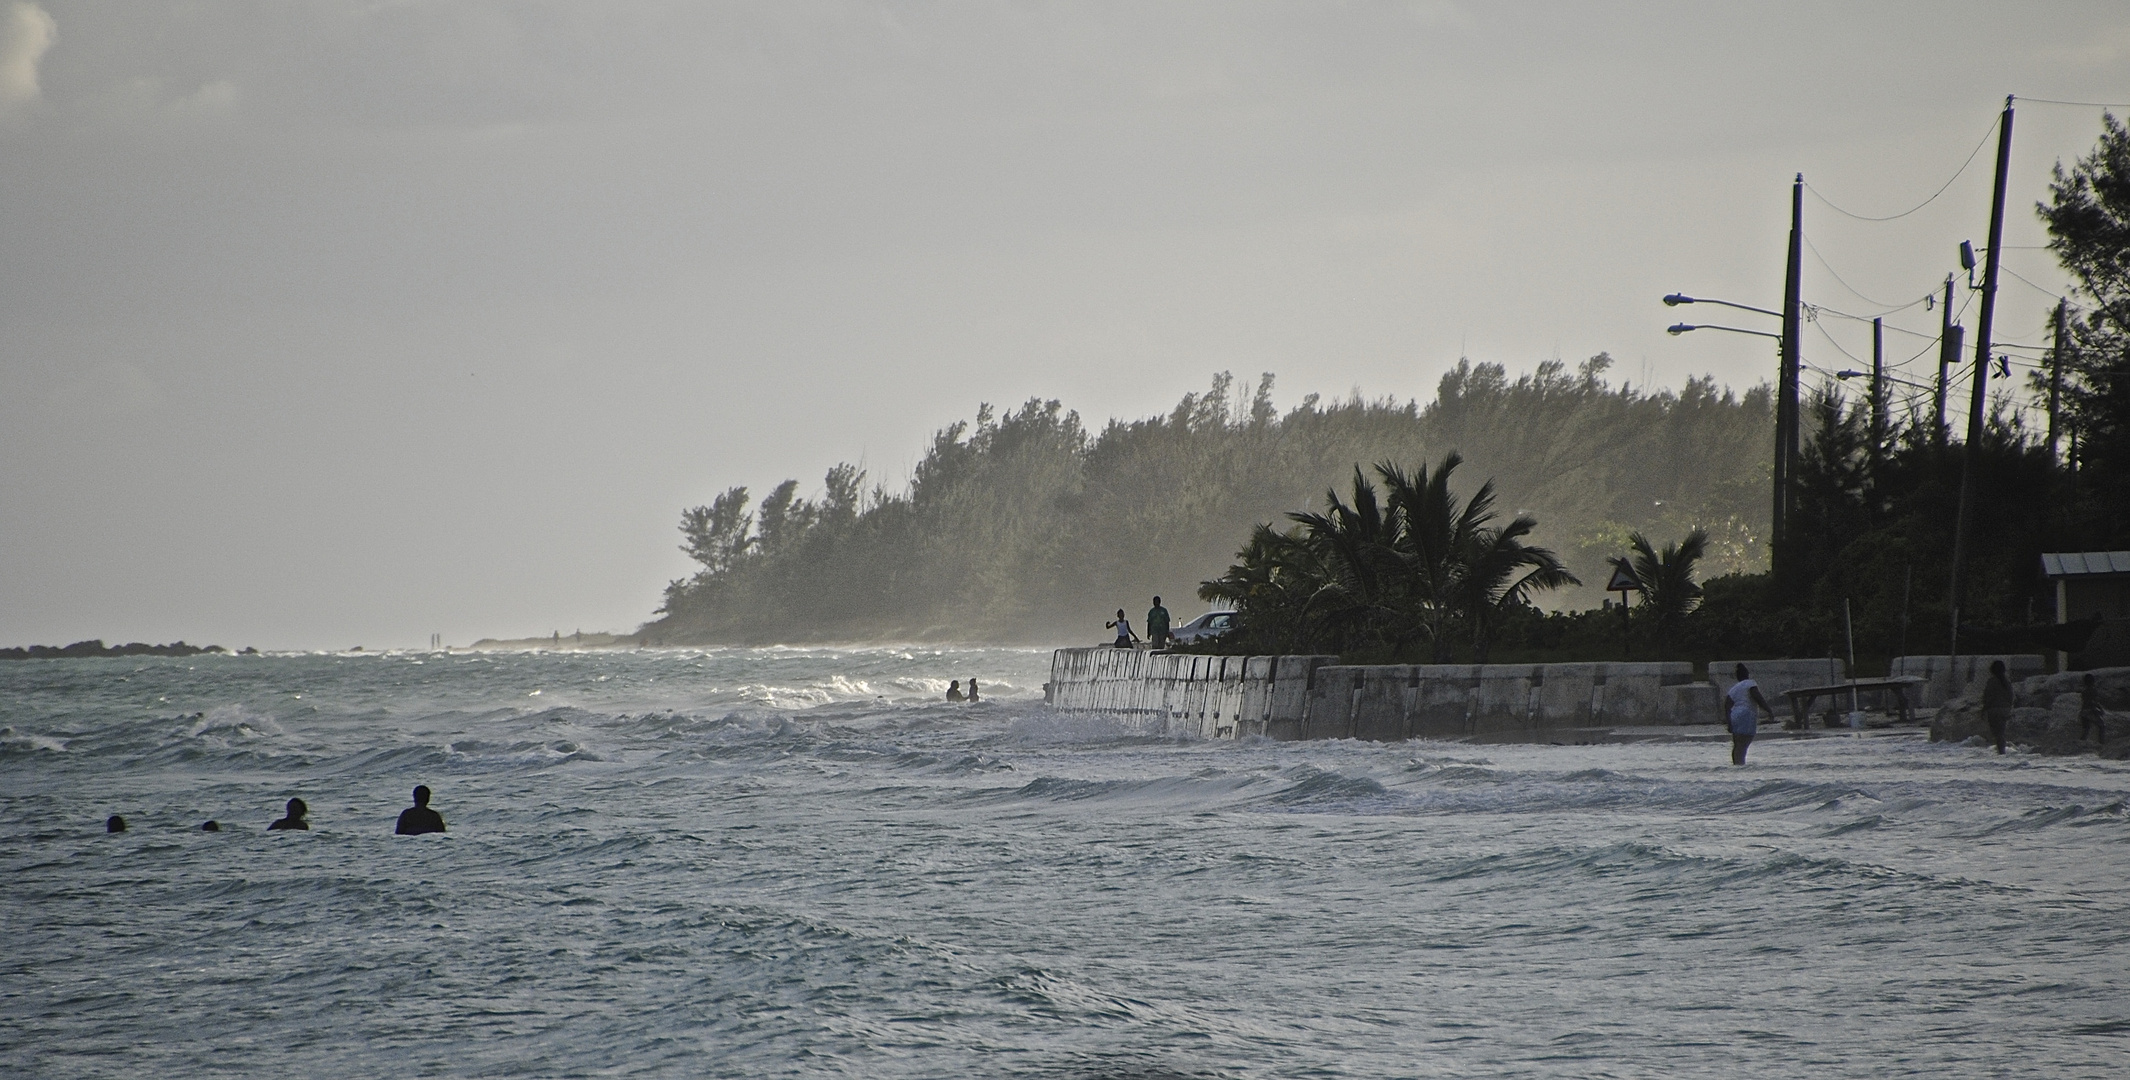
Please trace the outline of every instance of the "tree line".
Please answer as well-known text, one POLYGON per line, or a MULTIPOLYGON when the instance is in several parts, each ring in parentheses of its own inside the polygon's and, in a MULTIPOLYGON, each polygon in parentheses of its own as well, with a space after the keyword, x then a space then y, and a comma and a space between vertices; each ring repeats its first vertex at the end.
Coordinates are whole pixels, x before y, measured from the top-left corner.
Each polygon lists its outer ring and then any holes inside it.
MULTIPOLYGON (((1575 368, 1551 360, 1513 379, 1502 365, 1461 361, 1441 376, 1432 401, 1307 396, 1283 413, 1273 406, 1269 373, 1250 391, 1224 372, 1161 416, 1109 422, 1095 434, 1058 401, 1034 399, 1000 414, 989 406, 936 432, 905 489, 890 490, 847 463, 832 469, 811 498, 786 479, 757 504, 742 486, 682 514, 683 548, 700 566, 695 575, 669 583, 659 616, 640 632, 667 642, 913 639, 1051 641, 1098 633, 1105 614, 1161 594, 1174 603, 1220 572, 1256 525, 1309 505, 1327 482, 1363 462, 1433 460, 1455 447, 1470 470, 1494 476, 1515 501, 1507 509, 1543 522, 1538 536, 1573 576, 1590 577, 1637 532, 1669 533, 1705 526, 1711 567, 1736 573, 1764 566, 1771 396, 1764 385, 1737 395, 1706 378, 1654 392, 1607 381, 1610 358, 1600 353, 1575 368)), ((1599 593, 1570 587, 1565 601, 1595 603, 1599 593)))

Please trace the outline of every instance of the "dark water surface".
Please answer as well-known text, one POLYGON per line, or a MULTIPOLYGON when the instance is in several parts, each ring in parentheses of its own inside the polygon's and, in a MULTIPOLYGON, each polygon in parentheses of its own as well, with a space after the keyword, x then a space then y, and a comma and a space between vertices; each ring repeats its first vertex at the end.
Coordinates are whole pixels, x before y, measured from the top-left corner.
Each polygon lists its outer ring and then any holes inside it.
POLYGON ((2122 1076, 2130 1065, 2130 774, 2121 763, 2037 758, 1887 739, 1763 742, 1740 771, 1717 744, 1538 746, 1186 743, 1138 738, 1040 706, 1047 652, 895 649, 147 658, 0 663, 0 1073, 9 1076, 821 1076, 885 1077, 1714 1076, 2122 1076), (452 832, 418 839, 389 835, 414 783, 429 784, 452 832), (994 697, 972 708, 935 702, 947 679, 977 675, 994 697), (311 804, 312 833, 264 833, 291 794, 311 804), (108 813, 125 814, 133 830, 104 836, 108 813))

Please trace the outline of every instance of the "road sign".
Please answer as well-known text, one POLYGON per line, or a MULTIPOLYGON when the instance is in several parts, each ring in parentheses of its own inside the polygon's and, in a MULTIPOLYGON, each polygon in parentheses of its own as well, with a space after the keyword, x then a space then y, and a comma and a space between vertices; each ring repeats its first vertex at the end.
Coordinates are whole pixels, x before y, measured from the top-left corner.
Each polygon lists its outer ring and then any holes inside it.
POLYGON ((1609 583, 1606 587, 1606 591, 1643 591, 1643 586, 1627 562, 1623 559, 1615 561, 1613 574, 1609 583))

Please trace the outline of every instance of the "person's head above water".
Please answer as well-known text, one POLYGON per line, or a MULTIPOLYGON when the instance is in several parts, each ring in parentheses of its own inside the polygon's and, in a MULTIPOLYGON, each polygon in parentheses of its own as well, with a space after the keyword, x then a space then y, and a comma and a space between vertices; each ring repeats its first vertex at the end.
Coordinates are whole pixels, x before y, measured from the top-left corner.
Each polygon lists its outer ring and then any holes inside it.
POLYGON ((286 805, 286 812, 288 817, 298 819, 307 816, 307 804, 300 798, 291 798, 286 805))
POLYGON ((106 822, 107 833, 118 833, 126 831, 127 825, 123 817, 119 815, 111 815, 106 822))
POLYGON ((423 807, 428 805, 432 795, 431 789, 424 785, 417 785, 413 790, 412 795, 414 806, 423 807))
POLYGON ((211 819, 202 823, 201 831, 210 832, 216 832, 220 831, 220 827, 217 821, 211 819))

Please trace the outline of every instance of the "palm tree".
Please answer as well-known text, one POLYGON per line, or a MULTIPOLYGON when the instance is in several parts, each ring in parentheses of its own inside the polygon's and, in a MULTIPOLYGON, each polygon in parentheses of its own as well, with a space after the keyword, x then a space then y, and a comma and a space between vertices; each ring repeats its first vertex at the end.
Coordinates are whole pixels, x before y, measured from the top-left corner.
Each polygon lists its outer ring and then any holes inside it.
POLYGON ((1629 542, 1634 553, 1631 566, 1642 585, 1641 607, 1654 616, 1659 646, 1666 644, 1679 622, 1697 606, 1703 591, 1694 580, 1694 565, 1706 552, 1708 533, 1696 527, 1678 544, 1669 544, 1659 553, 1640 532, 1630 533, 1629 542))
POLYGON ((1471 632, 1475 661, 1484 662, 1494 611, 1527 601, 1531 591, 1580 584, 1551 551, 1522 543, 1538 523, 1522 514, 1500 529, 1491 528, 1495 490, 1490 480, 1461 505, 1448 486, 1451 475, 1463 460, 1451 451, 1431 473, 1424 467, 1410 479, 1388 462, 1377 467, 1391 493, 1390 502, 1402 511, 1405 528, 1400 545, 1422 598, 1435 663, 1448 663, 1454 655, 1452 624, 1461 620, 1471 632))

